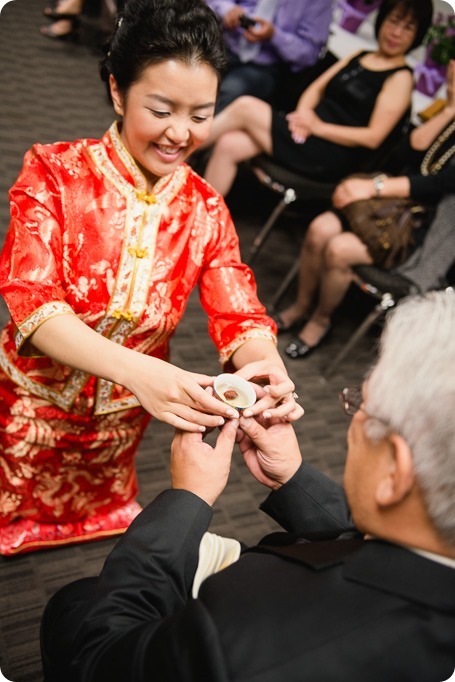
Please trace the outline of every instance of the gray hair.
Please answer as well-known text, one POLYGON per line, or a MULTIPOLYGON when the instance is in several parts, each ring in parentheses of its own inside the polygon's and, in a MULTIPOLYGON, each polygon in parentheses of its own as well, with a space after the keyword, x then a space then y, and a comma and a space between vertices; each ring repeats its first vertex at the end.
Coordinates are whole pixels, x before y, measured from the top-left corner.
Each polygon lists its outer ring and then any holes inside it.
POLYGON ((374 441, 392 431, 401 434, 412 450, 415 475, 422 493, 428 514, 438 535, 451 545, 455 547, 455 293, 450 289, 404 299, 388 316, 380 344, 379 359, 368 380, 366 395, 366 412, 384 421, 386 425, 373 418, 365 422, 366 435, 374 441))

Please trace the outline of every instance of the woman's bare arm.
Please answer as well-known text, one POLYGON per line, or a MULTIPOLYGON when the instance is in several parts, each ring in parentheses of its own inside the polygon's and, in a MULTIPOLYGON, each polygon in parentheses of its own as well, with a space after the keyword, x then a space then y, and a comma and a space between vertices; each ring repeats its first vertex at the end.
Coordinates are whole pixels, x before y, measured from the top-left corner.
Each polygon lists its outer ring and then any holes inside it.
POLYGON ((322 138, 340 145, 353 147, 360 146, 372 149, 376 149, 385 140, 410 106, 413 84, 412 75, 408 70, 397 72, 388 78, 379 94, 368 125, 364 127, 358 127, 344 126, 325 122, 317 117, 311 133, 322 138))

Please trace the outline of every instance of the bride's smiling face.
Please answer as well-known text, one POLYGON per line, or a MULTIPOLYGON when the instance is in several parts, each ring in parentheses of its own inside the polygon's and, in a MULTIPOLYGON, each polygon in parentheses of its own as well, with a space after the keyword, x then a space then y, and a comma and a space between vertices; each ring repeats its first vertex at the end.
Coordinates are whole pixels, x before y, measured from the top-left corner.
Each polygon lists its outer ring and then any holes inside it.
POLYGON ((124 96, 120 91, 114 78, 110 77, 110 89, 116 113, 122 116, 121 137, 126 148, 145 174, 151 186, 161 177, 170 173, 205 141, 209 135, 214 113, 218 82, 217 75, 208 64, 195 62, 189 64, 173 60, 169 60, 145 68, 139 79, 132 84, 124 96))

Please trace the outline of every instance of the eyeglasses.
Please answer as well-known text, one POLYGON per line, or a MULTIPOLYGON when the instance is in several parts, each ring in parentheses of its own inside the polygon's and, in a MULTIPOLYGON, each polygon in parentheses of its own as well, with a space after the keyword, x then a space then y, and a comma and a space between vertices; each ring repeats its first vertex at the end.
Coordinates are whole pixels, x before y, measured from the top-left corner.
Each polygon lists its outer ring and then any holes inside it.
POLYGON ((399 27, 406 33, 411 34, 416 33, 417 29, 417 23, 414 21, 408 21, 401 19, 401 17, 391 14, 384 20, 395 28, 399 27))
POLYGON ((361 406, 363 399, 362 391, 360 387, 346 387, 338 394, 341 404, 346 415, 352 416, 360 409, 364 409, 361 406))
POLYGON ((338 394, 344 413, 349 416, 352 416, 360 410, 366 414, 368 418, 373 419, 380 422, 388 428, 390 428, 390 425, 388 421, 380 417, 372 416, 361 406, 364 399, 361 387, 346 387, 338 394))

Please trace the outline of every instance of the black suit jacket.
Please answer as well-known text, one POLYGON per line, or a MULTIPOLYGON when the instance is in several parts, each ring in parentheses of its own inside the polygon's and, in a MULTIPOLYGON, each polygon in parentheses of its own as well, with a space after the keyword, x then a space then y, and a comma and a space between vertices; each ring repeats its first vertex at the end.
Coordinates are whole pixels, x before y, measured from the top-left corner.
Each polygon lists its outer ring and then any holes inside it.
POLYGON ((45 612, 42 627, 42 648, 46 682, 168 682, 296 682, 440 682, 449 678, 455 667, 455 570, 383 541, 357 539, 341 487, 305 463, 290 482, 268 497, 262 508, 292 533, 269 536, 262 545, 244 552, 236 564, 205 580, 195 601, 189 596, 198 558, 199 541, 211 522, 212 510, 199 497, 182 490, 166 490, 140 514, 109 556, 99 578, 80 581, 67 586, 53 597, 45 612), (324 540, 288 544, 298 537, 324 540))

